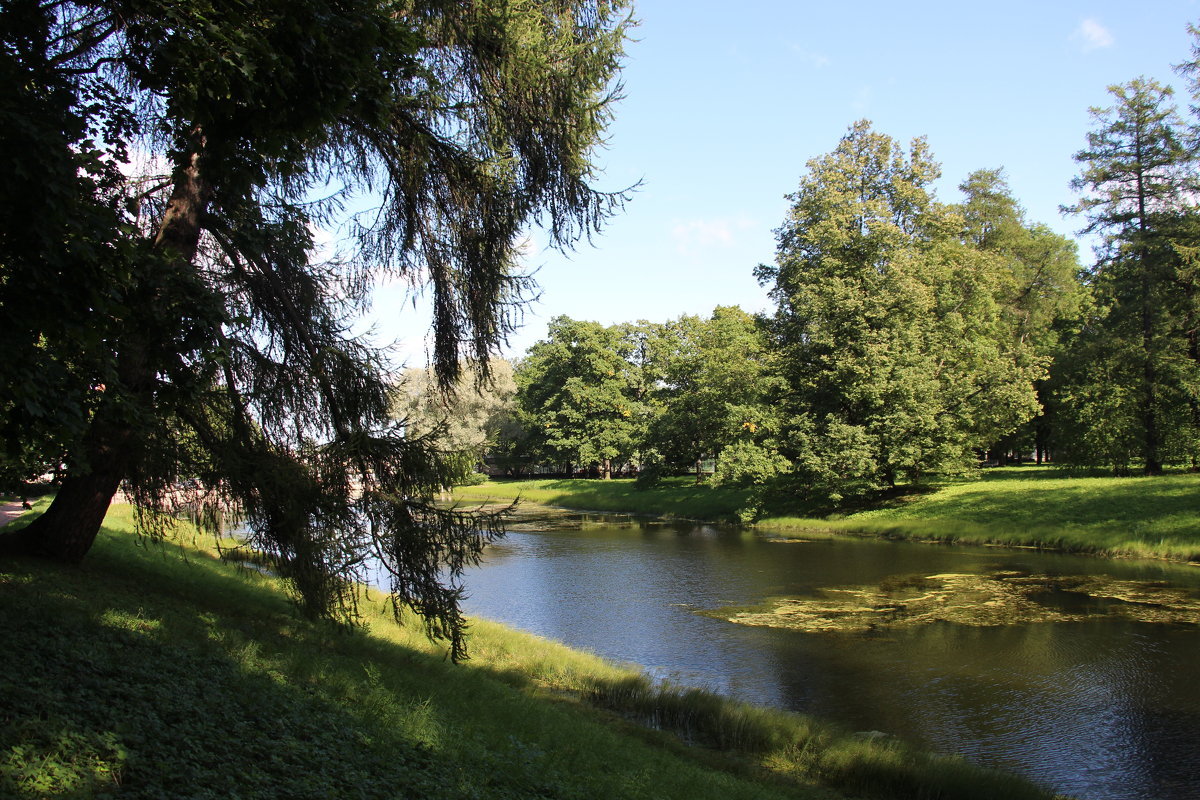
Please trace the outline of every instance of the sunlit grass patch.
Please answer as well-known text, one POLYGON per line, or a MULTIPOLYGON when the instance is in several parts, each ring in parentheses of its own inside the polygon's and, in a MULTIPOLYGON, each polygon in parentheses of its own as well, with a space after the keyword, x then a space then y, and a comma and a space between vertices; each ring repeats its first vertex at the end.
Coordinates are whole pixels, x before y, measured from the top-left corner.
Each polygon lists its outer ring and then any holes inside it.
POLYGON ((633 479, 557 479, 495 480, 481 485, 457 487, 453 495, 461 501, 491 501, 519 499, 529 502, 588 511, 611 511, 636 514, 650 514, 680 518, 719 521, 736 521, 738 510, 746 505, 749 490, 697 484, 693 477, 666 478, 657 488, 638 489, 633 479))
MULTIPOLYGON (((1023 546, 1096 554, 1200 561, 1200 474, 1120 478, 1079 474, 1053 467, 1018 467, 984 470, 978 479, 932 482, 921 491, 888 496, 874 507, 820 516, 769 516, 757 521, 754 529, 768 536, 818 538, 841 532, 954 543, 1023 546)), ((493 482, 454 490, 460 503, 516 500, 582 510, 609 511, 711 521, 735 521, 748 499, 747 491, 696 484, 692 477, 667 479, 658 489, 636 490, 631 480, 544 479, 493 482)))
POLYGON ((1037 547, 1074 552, 1200 561, 1200 475, 1189 474, 1128 478, 1078 476, 1053 468, 1015 468, 984 472, 981 480, 943 484, 937 491, 910 496, 903 501, 834 518, 812 519, 778 517, 761 520, 758 529, 784 535, 808 535, 807 530, 826 530, 948 542, 1037 547))

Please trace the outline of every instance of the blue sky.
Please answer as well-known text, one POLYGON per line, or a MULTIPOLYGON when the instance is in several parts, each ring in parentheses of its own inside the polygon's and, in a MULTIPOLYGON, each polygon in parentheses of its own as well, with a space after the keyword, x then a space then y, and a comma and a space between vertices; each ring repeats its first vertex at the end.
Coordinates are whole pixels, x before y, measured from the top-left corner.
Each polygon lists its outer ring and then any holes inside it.
MULTIPOLYGON (((770 308, 765 292, 751 276, 755 264, 773 261, 775 234, 808 160, 832 150, 852 122, 864 118, 898 141, 925 135, 944 172, 936 193, 945 202, 958 200, 957 186, 973 169, 1002 167, 1030 219, 1072 236, 1082 224, 1057 210, 1074 199, 1068 184, 1078 169, 1073 159, 1091 126, 1089 107, 1107 105, 1107 87, 1143 75, 1183 88, 1170 66, 1190 56, 1189 22, 1200 23, 1198 0, 1095 2, 1013 0, 1005 4, 966 2, 830 2, 746 0, 737 4, 675 0, 642 0, 623 75, 626 98, 617 106, 607 148, 598 153, 602 188, 614 190, 642 182, 623 214, 611 220, 599 237, 566 256, 547 250, 535 230, 527 262, 542 291, 508 352, 517 355, 546 334, 546 322, 560 314, 607 324, 644 319, 663 321, 684 314, 708 315, 716 305, 738 304, 752 312, 770 308)), ((399 286, 378 291, 372 317, 382 340, 397 339, 410 367, 424 363, 423 335, 429 320, 399 286)))

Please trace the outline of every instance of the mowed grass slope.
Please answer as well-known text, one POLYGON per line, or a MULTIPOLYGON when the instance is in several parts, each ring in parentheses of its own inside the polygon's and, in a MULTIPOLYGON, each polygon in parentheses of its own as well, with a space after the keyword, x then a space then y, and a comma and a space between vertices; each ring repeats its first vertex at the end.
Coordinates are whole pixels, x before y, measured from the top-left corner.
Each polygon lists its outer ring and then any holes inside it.
POLYGON ((763 528, 778 530, 816 525, 827 529, 954 542, 1036 546, 1073 552, 1200 561, 1200 474, 1176 474, 1154 477, 1084 477, 1053 468, 1020 467, 986 470, 980 480, 948 484, 926 494, 911 494, 886 506, 854 513, 839 519, 812 520, 784 518, 762 520, 763 528))
POLYGON ((638 673, 492 623, 478 622, 472 631, 470 663, 453 666, 415 624, 397 628, 378 596, 362 607, 368 628, 347 630, 298 619, 277 580, 221 561, 196 543, 144 545, 133 535, 130 511, 117 506, 84 565, 66 568, 29 559, 0 562, 0 790, 5 798, 278 798, 832 798, 841 797, 1036 798, 1046 794, 1015 778, 911 750, 896 742, 867 741, 802 717, 732 703, 709 694, 654 686, 638 673), (688 746, 672 730, 708 747, 688 746))
MULTIPOLYGON (((979 544, 1041 547, 1073 552, 1200 561, 1200 473, 1123 478, 1076 475, 1061 468, 1025 466, 984 470, 978 479, 916 487, 866 508, 843 514, 825 515, 802 511, 795 515, 769 514, 756 522, 756 530, 777 535, 811 535, 818 532, 837 532, 979 544)), ((514 499, 578 509, 617 511, 730 522, 747 499, 745 491, 695 484, 692 478, 676 478, 653 490, 638 491, 631 480, 551 480, 499 481, 455 490, 455 496, 465 502, 514 499)), ((788 498, 776 498, 776 506, 788 506, 788 498)))

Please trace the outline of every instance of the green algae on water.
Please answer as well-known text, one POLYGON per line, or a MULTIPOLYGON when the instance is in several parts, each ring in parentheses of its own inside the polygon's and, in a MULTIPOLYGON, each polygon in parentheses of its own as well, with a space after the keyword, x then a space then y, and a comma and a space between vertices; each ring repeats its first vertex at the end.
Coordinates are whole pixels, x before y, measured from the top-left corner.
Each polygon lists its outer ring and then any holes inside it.
POLYGON ((1077 622, 1095 618, 1118 617, 1141 622, 1176 624, 1200 624, 1200 594, 1165 582, 1121 580, 1104 576, 1050 576, 1003 570, 980 574, 947 573, 893 577, 878 585, 821 589, 816 596, 773 598, 757 608, 731 608, 705 612, 711 616, 746 625, 784 628, 813 633, 840 632, 863 632, 944 622, 975 626, 1017 625, 1041 622, 1077 622))

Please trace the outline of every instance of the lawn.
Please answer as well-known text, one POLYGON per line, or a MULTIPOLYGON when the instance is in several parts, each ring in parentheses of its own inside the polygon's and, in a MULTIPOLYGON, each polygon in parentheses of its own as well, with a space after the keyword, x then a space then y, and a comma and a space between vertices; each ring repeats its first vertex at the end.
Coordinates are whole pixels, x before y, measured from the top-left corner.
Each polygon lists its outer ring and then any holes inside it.
POLYGON ((667 478, 655 488, 637 489, 634 479, 558 479, 494 480, 475 486, 457 487, 454 491, 455 498, 467 502, 521 500, 528 502, 589 511, 609 511, 715 521, 733 521, 737 519, 737 510, 745 504, 750 493, 746 490, 697 484, 694 477, 667 478))
POLYGON ((1018 467, 986 470, 979 480, 951 483, 930 492, 908 495, 884 506, 832 519, 810 520, 781 518, 761 520, 762 528, 781 531, 815 526, 836 530, 925 539, 1042 547, 1076 552, 1200 561, 1200 474, 1174 474, 1155 477, 1111 477, 1077 476, 1057 468, 1018 467))

